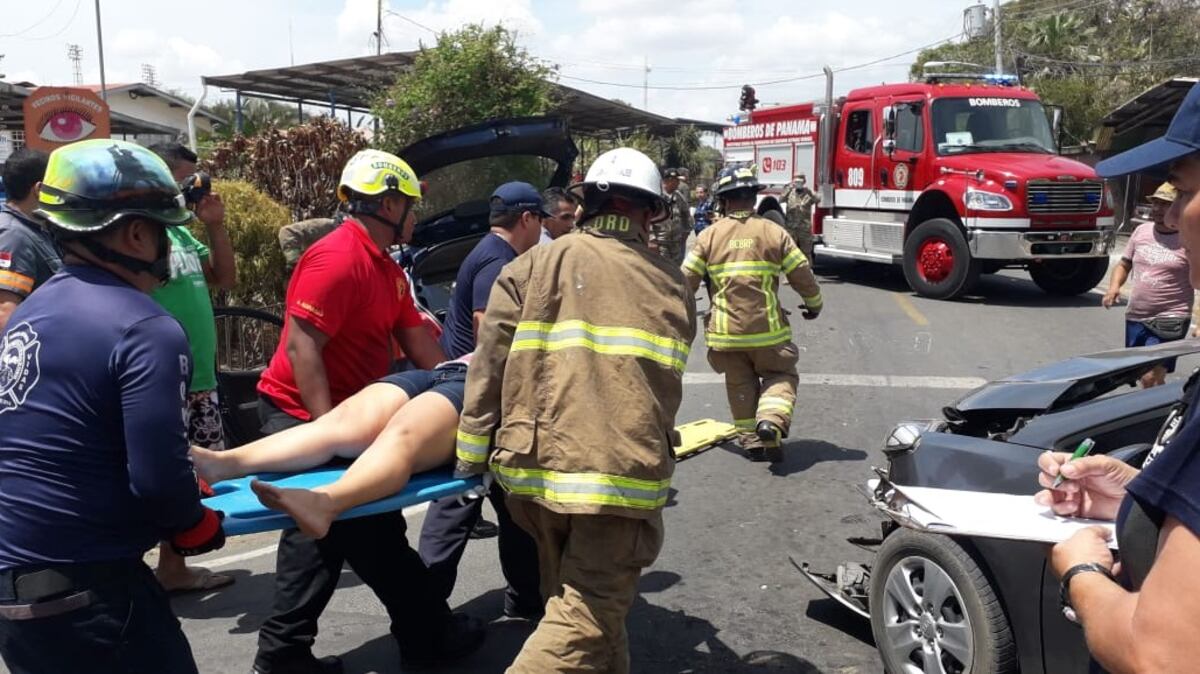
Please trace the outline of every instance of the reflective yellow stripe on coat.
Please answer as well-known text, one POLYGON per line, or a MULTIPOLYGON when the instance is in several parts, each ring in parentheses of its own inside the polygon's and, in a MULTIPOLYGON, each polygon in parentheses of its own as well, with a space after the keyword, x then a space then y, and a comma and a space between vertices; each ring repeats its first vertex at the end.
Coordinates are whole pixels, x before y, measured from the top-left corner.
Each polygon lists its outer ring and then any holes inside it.
POLYGON ((670 479, 658 480, 645 480, 598 473, 566 473, 549 470, 515 468, 494 464, 492 468, 499 483, 510 493, 536 498, 563 505, 613 506, 641 510, 653 510, 665 505, 669 496, 670 479))
POLYGON ((522 321, 517 324, 511 348, 512 352, 535 350, 551 352, 569 348, 584 348, 600 354, 645 358, 673 368, 682 373, 690 350, 689 345, 681 341, 656 335, 639 329, 607 326, 598 326, 579 320, 568 320, 554 323, 522 321))
POLYGON ((491 437, 483 435, 473 435, 458 429, 456 433, 456 459, 471 464, 482 464, 487 460, 491 437))

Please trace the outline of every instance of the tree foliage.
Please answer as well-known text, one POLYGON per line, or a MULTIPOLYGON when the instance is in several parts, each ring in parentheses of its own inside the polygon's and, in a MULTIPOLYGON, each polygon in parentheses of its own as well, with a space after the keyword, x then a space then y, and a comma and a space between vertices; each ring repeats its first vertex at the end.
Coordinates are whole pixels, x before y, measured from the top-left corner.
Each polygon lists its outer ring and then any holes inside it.
POLYGON ((394 84, 376 95, 372 110, 380 121, 380 133, 373 144, 382 149, 395 152, 415 141, 440 132, 497 118, 547 114, 557 108, 552 81, 556 76, 556 68, 538 60, 516 44, 515 34, 501 26, 488 28, 473 23, 457 31, 439 34, 436 45, 420 50, 410 70, 400 73, 394 84))
MULTIPOLYGON (((1016 0, 1001 7, 1003 54, 1007 72, 1020 74, 1023 84, 1037 92, 1046 103, 1065 107, 1065 128, 1070 143, 1080 143, 1091 138, 1100 119, 1109 111, 1157 83, 1175 76, 1193 75, 1200 63, 1195 46, 1200 29, 1200 0, 1116 0, 1083 4, 1070 0, 1016 0)), ((951 60, 982 64, 994 63, 993 37, 944 45, 920 52, 911 71, 914 77, 919 75, 925 62, 951 60)))
MULTIPOLYGON (((287 128, 300 124, 298 106, 251 98, 247 98, 242 101, 242 135, 253 136, 268 129, 278 129, 287 128)), ((202 133, 198 139, 203 145, 230 139, 237 135, 236 124, 236 102, 231 100, 223 100, 207 107, 215 114, 228 121, 228 124, 219 126, 209 137, 202 133)), ((318 116, 307 112, 304 116, 306 120, 318 116)))
MULTIPOLYGON (((275 201, 246 181, 214 181, 214 191, 220 194, 225 207, 225 221, 233 247, 238 273, 238 282, 235 288, 223 293, 224 305, 260 307, 279 304, 283 299, 286 282, 283 256, 278 240, 278 229, 291 221, 288 209, 275 201)), ((203 226, 193 220, 192 226, 200 236, 203 226)))
POLYGON ((368 144, 362 134, 329 117, 315 117, 304 124, 285 129, 270 127, 253 136, 236 136, 217 145, 202 163, 202 168, 219 178, 246 181, 289 209, 293 220, 330 216, 337 206, 336 188, 346 161, 368 144))

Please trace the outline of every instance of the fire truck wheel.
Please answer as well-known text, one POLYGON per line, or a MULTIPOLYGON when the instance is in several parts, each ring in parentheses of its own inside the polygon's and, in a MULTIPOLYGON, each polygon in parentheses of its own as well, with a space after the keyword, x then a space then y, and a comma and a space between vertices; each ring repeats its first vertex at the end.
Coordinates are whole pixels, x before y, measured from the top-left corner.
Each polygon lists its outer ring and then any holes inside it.
POLYGON ((980 262, 972 257, 966 240, 958 226, 948 219, 936 218, 924 222, 911 232, 904 244, 903 272, 908 283, 917 294, 935 299, 950 299, 969 292, 979 278, 981 267, 980 262))
POLYGON ((1030 265, 1029 272, 1033 282, 1047 294, 1062 296, 1071 296, 1085 293, 1093 289, 1101 282, 1108 270, 1109 258, 1074 258, 1044 261, 1030 265))

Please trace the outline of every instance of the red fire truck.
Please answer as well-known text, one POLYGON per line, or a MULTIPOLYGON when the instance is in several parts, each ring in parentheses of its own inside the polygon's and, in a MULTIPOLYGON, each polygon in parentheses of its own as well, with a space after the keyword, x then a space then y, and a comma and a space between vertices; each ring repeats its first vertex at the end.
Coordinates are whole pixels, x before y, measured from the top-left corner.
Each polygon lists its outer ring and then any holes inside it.
POLYGON ((816 255, 902 265, 909 286, 923 296, 946 300, 968 292, 980 275, 1006 268, 1025 268, 1039 287, 1050 294, 1071 295, 1087 292, 1104 278, 1115 233, 1111 195, 1089 166, 1057 155, 1056 125, 1035 94, 1003 76, 953 74, 928 76, 922 82, 864 87, 834 100, 832 72, 826 68, 826 101, 751 111, 749 119, 724 130, 726 163, 754 163, 768 193, 778 193, 800 172, 815 180, 821 200, 813 216, 816 255))

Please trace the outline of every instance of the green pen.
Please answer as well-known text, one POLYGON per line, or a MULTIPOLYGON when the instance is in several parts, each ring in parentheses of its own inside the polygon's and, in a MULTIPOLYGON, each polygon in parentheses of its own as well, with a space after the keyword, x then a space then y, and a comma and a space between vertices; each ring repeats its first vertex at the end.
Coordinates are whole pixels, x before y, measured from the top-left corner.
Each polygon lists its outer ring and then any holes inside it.
MULTIPOLYGON (((1087 438, 1082 441, 1069 459, 1068 462, 1087 456, 1094 447, 1095 443, 1091 438, 1087 438)), ((1052 487, 1058 488, 1065 479, 1061 472, 1060 466, 1060 473, 1054 480, 1052 487)))

